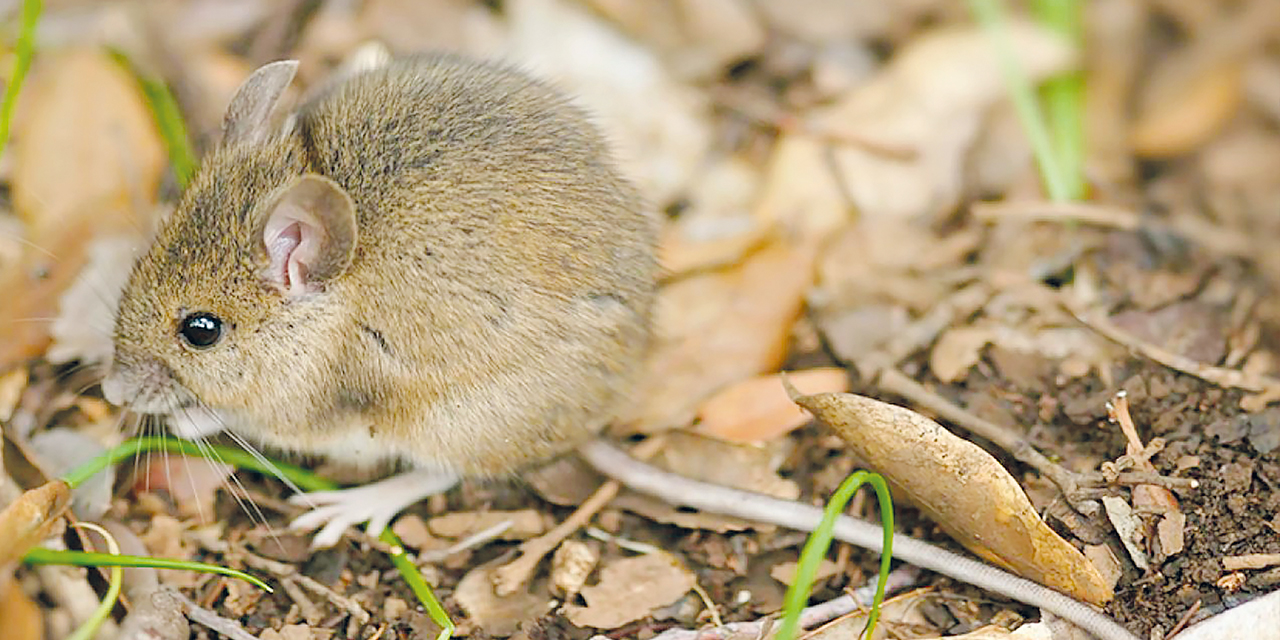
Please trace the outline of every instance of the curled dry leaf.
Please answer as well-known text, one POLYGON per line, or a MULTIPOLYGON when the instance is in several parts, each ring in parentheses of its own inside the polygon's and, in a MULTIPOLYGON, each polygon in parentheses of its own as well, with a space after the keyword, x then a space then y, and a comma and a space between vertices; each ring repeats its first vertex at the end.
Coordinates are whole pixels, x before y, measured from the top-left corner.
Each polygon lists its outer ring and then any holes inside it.
MULTIPOLYGON (((725 440, 739 442, 757 442, 773 440, 807 423, 809 419, 803 412, 798 411, 787 395, 778 373, 751 378, 726 388, 709 398, 698 410, 698 432, 725 440)), ((827 367, 788 373, 787 377, 791 383, 811 393, 848 391, 848 374, 841 368, 827 367)))
POLYGON ((578 626, 605 629, 613 629, 650 615, 654 609, 672 604, 694 587, 695 581, 693 574, 670 555, 661 551, 611 562, 601 571, 600 583, 582 588, 581 594, 588 605, 566 605, 565 610, 566 619, 578 626))
POLYGON ((0 620, 5 630, 5 638, 9 640, 40 640, 46 636, 41 608, 24 593, 21 583, 15 580, 2 580, 0 584, 0 620))
POLYGON ((1043 522, 1015 479, 988 452, 954 435, 935 422, 907 409, 853 394, 821 394, 802 397, 792 389, 793 399, 840 435, 852 452, 896 487, 951 536, 976 555, 1023 576, 1088 602, 1102 604, 1114 596, 1091 563, 1043 522))
POLYGON ((0 513, 0 567, 18 560, 31 548, 48 536, 67 507, 71 494, 69 486, 61 480, 54 480, 24 493, 0 513))

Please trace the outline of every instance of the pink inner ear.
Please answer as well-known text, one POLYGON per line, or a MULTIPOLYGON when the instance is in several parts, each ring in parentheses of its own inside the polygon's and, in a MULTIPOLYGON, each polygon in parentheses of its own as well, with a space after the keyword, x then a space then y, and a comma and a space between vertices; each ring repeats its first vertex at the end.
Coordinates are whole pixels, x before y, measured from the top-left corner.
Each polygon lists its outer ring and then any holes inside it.
POLYGON ((316 259, 319 253, 320 233, 315 224, 301 209, 287 205, 281 205, 273 212, 264 230, 264 244, 271 263, 268 269, 268 279, 277 285, 287 296, 299 296, 311 291, 307 281, 307 264, 316 259))

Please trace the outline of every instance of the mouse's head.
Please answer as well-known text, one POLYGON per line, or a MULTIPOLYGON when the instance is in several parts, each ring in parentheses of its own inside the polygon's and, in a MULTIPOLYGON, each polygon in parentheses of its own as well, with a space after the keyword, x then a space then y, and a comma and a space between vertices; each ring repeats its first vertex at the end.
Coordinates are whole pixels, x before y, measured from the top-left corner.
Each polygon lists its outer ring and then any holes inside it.
POLYGON ((261 416, 264 403, 284 400, 265 392, 269 384, 309 366, 307 360, 332 327, 335 303, 325 290, 346 271, 354 255, 357 230, 353 203, 344 190, 328 178, 305 173, 299 143, 269 124, 273 108, 293 74, 293 65, 274 64, 261 69, 243 85, 228 109, 222 145, 207 159, 147 252, 139 258, 121 297, 114 334, 114 358, 102 389, 109 400, 143 413, 170 414, 180 435, 195 436, 218 430, 227 415, 261 416))

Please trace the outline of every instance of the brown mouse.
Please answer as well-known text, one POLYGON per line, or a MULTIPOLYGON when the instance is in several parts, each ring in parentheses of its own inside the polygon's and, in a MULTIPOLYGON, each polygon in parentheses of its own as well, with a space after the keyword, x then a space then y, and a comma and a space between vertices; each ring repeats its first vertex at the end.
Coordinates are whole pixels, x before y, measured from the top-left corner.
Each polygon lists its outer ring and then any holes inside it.
POLYGON ((195 438, 225 429, 275 447, 361 463, 400 458, 422 472, 383 484, 298 524, 334 523, 316 539, 330 545, 348 524, 371 518, 379 529, 396 511, 462 476, 495 476, 566 450, 597 432, 627 400, 647 345, 657 276, 655 249, 658 220, 615 166, 607 146, 587 115, 557 91, 509 67, 440 53, 400 59, 347 77, 323 89, 284 119, 271 117, 297 66, 293 61, 263 66, 243 84, 227 109, 222 144, 205 159, 173 212, 134 267, 121 299, 114 334, 114 358, 102 388, 109 400, 144 413, 166 414, 178 435, 195 438))

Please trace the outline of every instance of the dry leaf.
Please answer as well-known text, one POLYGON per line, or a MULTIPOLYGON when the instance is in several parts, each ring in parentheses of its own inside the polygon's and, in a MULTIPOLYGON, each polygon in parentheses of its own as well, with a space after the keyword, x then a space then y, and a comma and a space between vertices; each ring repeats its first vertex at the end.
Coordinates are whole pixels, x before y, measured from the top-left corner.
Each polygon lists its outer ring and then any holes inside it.
POLYGON ((554 592, 562 598, 567 600, 572 598, 580 592, 599 561, 599 552, 590 544, 575 540, 565 540, 557 549, 552 558, 551 582, 554 592))
POLYGON ((545 598, 523 590, 507 595, 499 596, 494 593, 495 570, 506 563, 500 559, 471 569, 457 584, 453 597, 466 613, 469 622, 482 629, 489 637, 504 637, 512 635, 523 621, 536 619, 547 611, 551 603, 545 598))
POLYGON ((0 280, 0 295, 15 302, 0 308, 0 324, 8 333, 0 349, 0 368, 39 354, 48 342, 48 319, 55 316, 57 298, 85 264, 88 240, 115 233, 131 233, 148 228, 165 162, 164 148, 134 80, 104 52, 76 50, 38 57, 21 99, 27 114, 13 142, 13 175, 11 181, 15 209, 26 223, 28 244, 21 263, 0 280))
MULTIPOLYGON (((786 393, 779 374, 751 378, 724 389, 708 399, 699 409, 697 432, 732 442, 756 442, 772 440, 808 423, 809 417, 797 409, 786 393)), ((848 391, 848 374, 841 368, 817 368, 785 374, 791 383, 809 393, 848 391)))
POLYGON ((1139 114, 1130 132, 1128 141, 1135 154, 1149 158, 1171 158, 1193 151, 1213 137, 1231 117, 1236 114, 1243 100, 1243 69, 1239 61, 1232 60, 1217 68, 1207 69, 1196 77, 1188 79, 1185 85, 1172 89, 1166 99, 1152 100, 1150 107, 1139 114))
POLYGON ((906 494, 930 518, 973 553, 1028 578, 1088 602, 1099 604, 1109 601, 1113 595, 1097 571, 1079 551, 1056 534, 1041 519, 1015 479, 992 456, 974 444, 956 436, 933 421, 907 409, 853 394, 821 394, 795 397, 795 401, 840 435, 852 453, 906 494))
POLYGON ((765 44, 766 33, 758 17, 746 1, 740 0, 591 0, 586 3, 633 36, 650 45, 662 54, 667 63, 679 76, 694 79, 717 75, 734 62, 751 56, 765 44))
POLYGON ((524 540, 541 534, 546 530, 540 512, 532 508, 514 511, 451 512, 430 519, 427 524, 431 533, 437 536, 458 539, 486 530, 507 521, 513 523, 498 538, 505 540, 524 540))
POLYGON ((604 629, 613 629, 650 615, 654 609, 672 604, 693 588, 695 581, 693 574, 667 553, 657 552, 610 562, 604 567, 598 584, 584 587, 580 593, 588 604, 584 606, 570 604, 565 607, 565 617, 576 626, 604 629))
MULTIPOLYGON (((840 183, 862 215, 914 217, 947 211, 956 205, 963 190, 964 165, 987 111, 1007 95, 1001 68, 989 35, 978 27, 946 27, 913 38, 872 81, 859 86, 837 104, 810 115, 807 130, 840 141, 830 152, 840 183)), ((1026 22, 1009 22, 1008 35, 1012 53, 1033 83, 1072 66, 1073 52, 1067 43, 1054 33, 1026 22)))
POLYGON ((555 81, 568 89, 596 116, 628 175, 634 177, 650 202, 667 203, 676 198, 704 159, 710 140, 706 95, 674 80, 653 52, 615 30, 582 7, 564 0, 509 0, 503 4, 509 30, 508 52, 542 77, 555 81))
POLYGON ((40 607, 25 595, 19 580, 0 580, 0 623, 3 627, 6 640, 42 640, 45 636, 44 625, 40 607))
MULTIPOLYGON (((790 587, 796 576, 797 562, 788 561, 777 564, 770 569, 769 574, 773 579, 790 587)), ((826 579, 838 574, 840 566, 834 561, 824 558, 820 563, 814 575, 814 584, 819 584, 826 579)))
POLYGON ((663 288, 659 296, 656 334, 658 338, 640 389, 635 395, 646 400, 630 420, 632 428, 646 432, 663 431, 690 421, 696 406, 717 389, 753 375, 777 369, 783 361, 791 328, 802 309, 804 293, 812 281, 813 248, 775 241, 756 252, 735 269, 710 273, 678 281, 663 288))
POLYGON ((71 494, 69 486, 61 480, 55 480, 26 492, 0 512, 0 568, 18 560, 32 547, 39 543, 49 535, 68 506, 71 494))

